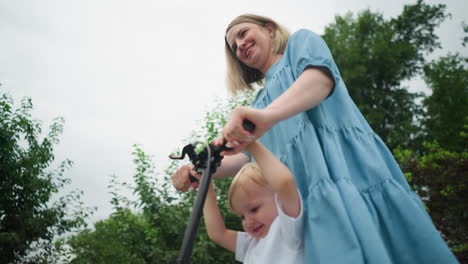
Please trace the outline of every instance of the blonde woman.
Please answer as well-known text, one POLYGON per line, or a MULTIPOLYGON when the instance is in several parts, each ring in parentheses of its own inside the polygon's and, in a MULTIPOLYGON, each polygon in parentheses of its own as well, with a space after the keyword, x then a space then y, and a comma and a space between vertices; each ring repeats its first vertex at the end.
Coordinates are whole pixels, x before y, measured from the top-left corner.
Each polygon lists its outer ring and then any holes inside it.
MULTIPOLYGON (((228 85, 233 94, 242 89, 251 89, 254 83, 263 83, 264 88, 260 90, 251 107, 241 107, 234 110, 222 132, 222 136, 234 150, 223 154, 227 155, 215 177, 232 176, 251 157, 240 151, 253 140, 258 139, 265 146, 293 172, 304 203, 304 244, 306 263, 380 263, 458 263, 455 258, 435 228, 418 196, 411 190, 393 156, 379 136, 375 134, 350 97, 327 45, 320 36, 306 29, 301 29, 290 36, 279 24, 268 18, 254 15, 241 15, 232 21, 226 31, 225 42, 228 65, 228 85), (242 128, 242 123, 245 118, 256 125, 255 133, 250 133, 242 128)), ((188 168, 181 167, 173 176, 174 187, 180 190, 188 189, 188 168)))

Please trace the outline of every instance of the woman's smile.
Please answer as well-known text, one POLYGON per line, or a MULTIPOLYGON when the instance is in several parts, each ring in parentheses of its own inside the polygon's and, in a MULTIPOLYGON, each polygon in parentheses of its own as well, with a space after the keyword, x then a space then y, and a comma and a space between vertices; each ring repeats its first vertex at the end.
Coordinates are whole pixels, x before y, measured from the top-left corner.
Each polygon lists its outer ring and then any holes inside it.
POLYGON ((244 53, 244 57, 248 59, 249 58, 254 44, 252 44, 247 48, 245 49, 244 53))

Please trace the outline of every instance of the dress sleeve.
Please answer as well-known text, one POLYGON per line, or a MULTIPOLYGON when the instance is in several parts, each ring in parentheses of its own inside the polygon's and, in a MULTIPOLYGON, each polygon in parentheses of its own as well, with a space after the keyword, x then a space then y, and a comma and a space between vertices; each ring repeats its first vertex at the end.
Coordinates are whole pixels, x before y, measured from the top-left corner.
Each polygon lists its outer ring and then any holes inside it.
POLYGON ((249 160, 252 161, 252 157, 250 153, 248 151, 244 150, 242 150, 241 153, 246 154, 244 155, 248 156, 249 160))
POLYGON ((286 54, 289 58, 294 77, 296 80, 302 72, 308 68, 315 67, 326 71, 327 75, 334 81, 334 86, 336 86, 340 80, 340 76, 339 71, 334 61, 331 53, 327 45, 321 36, 306 29, 301 29, 291 36, 286 50, 286 54))

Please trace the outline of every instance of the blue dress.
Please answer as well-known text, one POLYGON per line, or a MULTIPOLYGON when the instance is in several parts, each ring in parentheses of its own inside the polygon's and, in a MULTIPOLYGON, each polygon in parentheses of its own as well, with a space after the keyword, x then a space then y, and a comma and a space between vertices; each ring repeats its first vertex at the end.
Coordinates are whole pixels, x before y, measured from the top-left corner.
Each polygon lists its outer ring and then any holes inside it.
POLYGON ((308 66, 325 66, 331 71, 335 84, 333 91, 329 97, 314 108, 280 122, 263 135, 260 141, 278 157, 293 172, 304 202, 305 242, 305 263, 321 264, 368 263, 382 264, 387 263, 405 264, 410 263, 458 263, 456 259, 434 226, 418 196, 412 192, 397 163, 379 136, 374 133, 350 97, 338 69, 326 44, 320 36, 303 28, 290 37, 284 56, 267 71, 265 81, 265 87, 260 90, 252 106, 261 109, 266 107, 287 89, 308 66))

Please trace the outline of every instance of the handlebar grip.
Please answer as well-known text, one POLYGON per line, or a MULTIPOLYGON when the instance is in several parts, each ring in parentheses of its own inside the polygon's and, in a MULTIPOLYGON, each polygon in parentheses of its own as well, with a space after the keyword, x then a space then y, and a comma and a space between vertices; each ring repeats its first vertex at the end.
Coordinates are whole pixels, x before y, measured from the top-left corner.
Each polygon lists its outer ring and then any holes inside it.
POLYGON ((254 123, 249 120, 245 119, 243 121, 243 128, 249 132, 254 132, 255 128, 256 127, 254 123))

